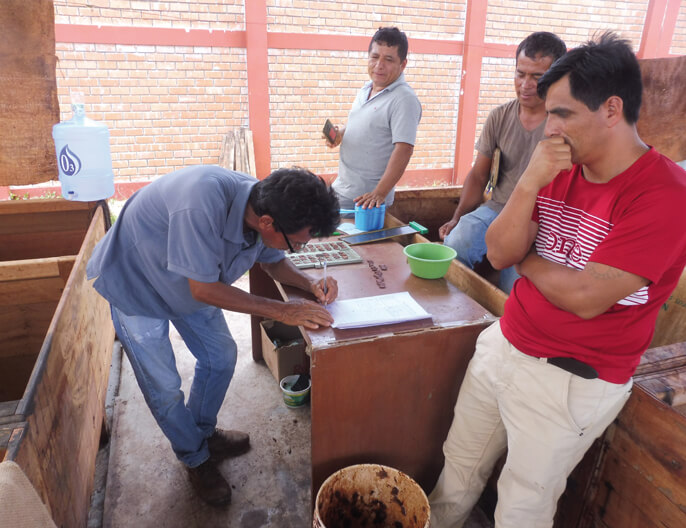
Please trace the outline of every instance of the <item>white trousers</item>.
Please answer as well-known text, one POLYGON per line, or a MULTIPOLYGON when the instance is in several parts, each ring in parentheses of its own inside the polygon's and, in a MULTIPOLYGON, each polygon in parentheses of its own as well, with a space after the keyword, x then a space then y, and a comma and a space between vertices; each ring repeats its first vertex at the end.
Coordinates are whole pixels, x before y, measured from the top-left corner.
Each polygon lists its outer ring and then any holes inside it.
POLYGON ((552 526, 558 499, 565 489, 566 479, 596 438, 600 436, 621 410, 631 393, 632 379, 622 386, 597 379, 587 380, 517 350, 506 340, 497 321, 479 335, 474 356, 470 362, 456 403, 453 422, 444 445, 445 464, 436 486, 430 495, 431 528, 458 528, 462 526, 479 497, 498 459, 507 449, 508 455, 498 482, 498 501, 495 513, 495 528, 547 528, 552 526))

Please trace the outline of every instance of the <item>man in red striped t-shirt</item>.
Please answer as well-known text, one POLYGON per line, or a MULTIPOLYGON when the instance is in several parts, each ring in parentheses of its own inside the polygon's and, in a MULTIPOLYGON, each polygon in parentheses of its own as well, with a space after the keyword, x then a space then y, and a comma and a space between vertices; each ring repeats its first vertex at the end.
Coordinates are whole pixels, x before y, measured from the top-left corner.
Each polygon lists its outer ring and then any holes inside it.
POLYGON ((491 225, 486 236, 489 262, 497 269, 515 265, 520 275, 505 306, 504 316, 480 335, 455 407, 455 417, 444 446, 446 464, 431 497, 432 528, 460 526, 480 494, 494 464, 507 448, 508 455, 498 483, 497 527, 551 527, 558 498, 565 489, 567 477, 593 442, 617 415, 630 395, 634 370, 652 338, 658 311, 677 284, 686 263, 686 217, 681 210, 686 202, 686 172, 641 140, 636 129, 642 94, 641 72, 629 43, 608 32, 598 40, 572 50, 553 64, 538 82, 538 93, 545 101, 547 116, 545 135, 502 212, 491 225))

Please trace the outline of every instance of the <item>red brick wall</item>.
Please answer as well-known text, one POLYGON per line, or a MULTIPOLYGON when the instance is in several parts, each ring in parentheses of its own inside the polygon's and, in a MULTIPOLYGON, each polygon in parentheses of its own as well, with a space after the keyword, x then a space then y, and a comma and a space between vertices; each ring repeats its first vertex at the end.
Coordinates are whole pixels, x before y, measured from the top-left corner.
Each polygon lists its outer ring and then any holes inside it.
MULTIPOLYGON (((117 181, 146 180, 192 163, 213 163, 218 160, 221 141, 227 129, 249 125, 246 53, 243 47, 156 45, 86 44, 58 42, 58 91, 63 120, 70 118, 69 91, 73 89, 85 91, 88 116, 106 122, 111 130, 113 162, 117 181)), ((411 48, 405 76, 423 103, 423 116, 410 170, 450 169, 454 163, 462 55, 413 51, 413 44, 424 39, 460 43, 464 38, 467 1, 351 0, 344 2, 308 0, 266 0, 267 31, 275 33, 369 37, 380 25, 397 25, 409 35, 411 48)), ((268 53, 271 168, 299 164, 326 175, 337 171, 337 153, 323 146, 319 131, 326 117, 344 123, 355 93, 367 79, 364 51, 291 50, 271 48, 268 53)), ((491 51, 502 45, 514 46, 533 30, 557 31, 570 48, 589 39, 597 30, 613 29, 630 39, 638 51, 649 0, 618 1, 580 0, 576 2, 532 0, 489 0, 476 127, 477 139, 489 110, 513 97, 514 58, 491 51)), ((155 2, 131 0, 55 0, 56 24, 200 30, 243 32, 246 26, 244 0, 174 0, 155 2)), ((681 5, 670 52, 681 55, 686 52, 686 5, 681 5)))
POLYGON ((489 0, 485 41, 490 42, 517 43, 532 32, 544 30, 556 33, 564 40, 568 47, 573 47, 589 39, 596 32, 611 29, 632 41, 635 50, 638 50, 649 0, 616 1, 612 0, 589 0, 561 1, 529 0, 525 1, 509 0, 489 0))
POLYGON ((71 118, 69 92, 73 90, 85 92, 87 117, 106 123, 110 129, 113 170, 118 181, 133 181, 137 179, 151 179, 186 165, 202 163, 217 163, 221 141, 227 131, 235 127, 247 126, 247 88, 245 62, 245 50, 233 48, 206 48, 77 44, 57 43, 58 65, 58 89, 63 121, 71 118))
POLYGON ((417 0, 353 0, 343 1, 321 0, 268 0, 268 29, 275 32, 304 33, 327 33, 371 36, 379 26, 396 26, 415 38, 431 38, 461 40, 464 35, 464 25, 466 6, 466 0, 441 1, 417 0))
MULTIPOLYGON (((271 147, 272 163, 282 165, 302 165, 319 174, 335 174, 338 163, 338 151, 327 148, 321 138, 321 129, 327 117, 337 124, 343 124, 358 91, 368 79, 366 53, 360 52, 294 50, 270 50, 270 87, 271 147)), ((460 56, 418 54, 409 56, 405 73, 406 79, 416 92, 423 106, 423 114, 418 133, 417 146, 409 168, 414 169, 450 168, 453 164, 459 81, 460 56)))
POLYGON ((126 0, 54 0, 56 23, 92 25, 187 28, 198 29, 243 30, 245 25, 244 12, 244 0, 172 0, 160 1, 126 0))

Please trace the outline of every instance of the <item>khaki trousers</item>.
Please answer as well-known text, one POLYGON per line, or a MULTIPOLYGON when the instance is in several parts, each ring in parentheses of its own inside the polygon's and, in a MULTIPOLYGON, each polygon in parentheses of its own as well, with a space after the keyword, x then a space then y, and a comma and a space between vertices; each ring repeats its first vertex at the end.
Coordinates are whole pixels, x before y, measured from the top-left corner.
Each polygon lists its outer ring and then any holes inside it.
POLYGON ((497 460, 507 449, 508 455, 498 482, 498 501, 495 513, 496 528, 547 528, 552 526, 558 499, 564 490, 568 476, 594 441, 616 417, 631 393, 632 379, 622 386, 597 379, 584 379, 517 350, 506 340, 497 321, 479 336, 474 356, 469 365, 455 406, 454 419, 443 447, 445 464, 436 486, 430 495, 431 528, 460 528, 478 499, 497 460))

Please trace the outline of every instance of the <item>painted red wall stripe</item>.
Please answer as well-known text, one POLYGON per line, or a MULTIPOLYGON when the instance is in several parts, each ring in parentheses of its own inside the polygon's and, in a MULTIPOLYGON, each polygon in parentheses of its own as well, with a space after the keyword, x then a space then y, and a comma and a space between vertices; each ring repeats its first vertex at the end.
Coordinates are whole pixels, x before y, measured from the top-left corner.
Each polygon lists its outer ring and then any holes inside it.
POLYGON ((279 49, 299 49, 316 50, 339 51, 367 51, 370 37, 362 36, 310 34, 310 33, 301 34, 289 33, 269 32, 268 37, 269 47, 279 49))
MULTIPOLYGON (((268 37, 269 48, 282 49, 297 49, 339 51, 367 51, 372 36, 327 35, 319 34, 304 34, 269 32, 268 37)), ((432 39, 419 39, 411 38, 409 44, 409 53, 435 54, 442 55, 462 55, 463 41, 456 41, 432 39)), ((490 46, 495 56, 501 56, 502 50, 512 46, 496 45, 490 46)))
MULTIPOLYGON (((401 186, 418 187, 424 186, 428 187, 450 184, 453 168, 442 168, 440 169, 419 169, 406 171, 400 183, 401 186)), ((26 195, 32 198, 46 197, 53 193, 61 197, 61 185, 55 180, 51 185, 33 186, 0 186, 0 200, 9 200, 10 192, 21 199, 26 195)), ((112 199, 121 200, 128 199, 134 192, 150 183, 150 181, 119 181, 115 180, 115 193, 112 199)), ((320 174, 320 176, 328 181, 332 181, 337 174, 320 174)))
POLYGON ((55 38, 57 42, 76 43, 137 45, 197 46, 236 47, 246 48, 246 35, 244 31, 190 30, 175 28, 104 26, 61 24, 55 24, 55 38))
MULTIPOLYGON (((139 45, 164 45, 230 47, 246 48, 246 31, 198 30, 188 30, 176 28, 105 26, 66 24, 55 24, 56 42, 77 43, 139 45)), ((269 32, 267 37, 268 47, 278 49, 298 49, 340 51, 367 51, 370 38, 365 36, 304 34, 269 32)), ((414 39, 410 40, 410 53, 446 55, 462 55, 464 46, 462 41, 457 41, 434 39, 414 39)), ((483 55, 491 57, 508 57, 512 55, 517 46, 495 43, 482 43, 483 55)))

